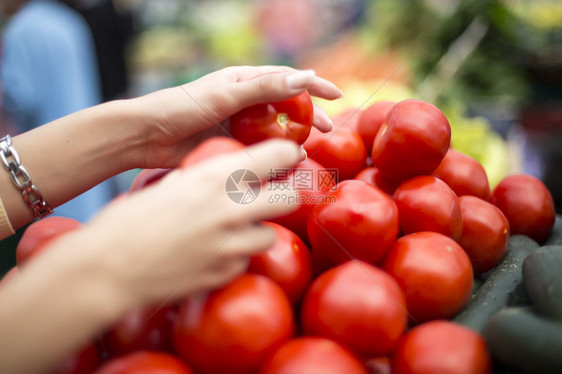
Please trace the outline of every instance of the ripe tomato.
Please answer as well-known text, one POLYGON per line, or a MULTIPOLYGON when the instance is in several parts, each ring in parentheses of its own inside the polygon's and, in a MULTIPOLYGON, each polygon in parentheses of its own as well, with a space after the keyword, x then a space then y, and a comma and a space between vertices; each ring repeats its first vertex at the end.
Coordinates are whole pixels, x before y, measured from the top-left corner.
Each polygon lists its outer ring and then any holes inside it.
POLYGON ((223 154, 232 153, 244 149, 244 145, 235 139, 223 136, 217 136, 205 140, 192 150, 185 155, 178 166, 181 170, 187 168, 207 159, 223 154))
POLYGON ((373 264, 379 262, 390 248, 395 240, 398 233, 398 211, 395 203, 390 197, 378 189, 362 181, 356 180, 349 180, 338 183, 336 191, 332 193, 334 203, 319 205, 313 210, 308 222, 308 234, 313 252, 322 252, 322 256, 334 265, 353 259, 362 260, 373 264))
POLYGON ((127 355, 111 359, 107 362, 98 370, 93 374, 157 374, 195 374, 184 362, 182 362, 179 358, 167 353, 146 351, 138 351, 127 355))
POLYGON ((360 114, 356 128, 364 143, 368 153, 371 154, 374 141, 379 129, 386 120, 388 114, 396 103, 393 101, 380 101, 372 104, 360 114))
POLYGON ((530 175, 521 174, 506 176, 495 188, 492 195, 491 202, 499 208, 506 216, 510 224, 511 234, 521 234, 526 235, 541 243, 547 238, 554 224, 555 218, 555 210, 552 196, 547 188, 542 181, 530 175))
POLYGON ((16 256, 17 264, 21 266, 32 257, 39 253, 49 241, 67 232, 79 229, 83 227, 82 223, 72 218, 53 216, 41 220, 35 221, 26 228, 16 248, 16 256))
POLYGON ((291 338, 295 330, 295 324, 291 305, 282 289, 272 280, 264 276, 252 274, 244 274, 223 288, 212 292, 205 297, 192 297, 182 303, 174 328, 174 345, 176 350, 197 373, 206 374, 233 373, 231 374, 254 372, 269 353, 278 346, 291 338))
POLYGON ((128 313, 109 330, 103 337, 103 345, 110 355, 116 356, 140 350, 154 350, 169 351, 172 347, 172 333, 173 325, 178 309, 174 306, 158 307, 147 307, 134 310, 128 313))
POLYGON ((354 108, 344 110, 336 115, 330 117, 333 124, 333 131, 336 131, 340 129, 346 129, 353 132, 357 133, 357 127, 359 119, 361 114, 361 110, 354 108))
POLYGON ((292 304, 295 306, 299 303, 306 289, 312 280, 313 274, 311 255, 309 250, 302 240, 295 234, 288 229, 278 224, 270 222, 264 222, 263 224, 270 227, 275 231, 276 239, 274 245, 267 250, 251 257, 248 272, 267 276, 273 280, 284 290, 292 304))
POLYGON ((356 174, 366 166, 367 155, 364 144, 358 134, 345 128, 341 128, 325 134, 315 129, 312 129, 309 137, 303 145, 309 157, 313 159, 328 169, 336 169, 338 172, 338 180, 340 181, 353 178, 356 174))
POLYGON ((382 268, 395 278, 404 291, 409 312, 414 322, 419 323, 429 320, 452 317, 465 306, 471 295, 473 283, 473 272, 469 258, 460 245, 447 236, 433 232, 420 232, 404 236, 397 240, 382 264, 382 268))
POLYGON ((486 172, 481 164, 473 158, 459 151, 450 148, 439 166, 434 171, 432 175, 444 181, 458 196, 471 195, 478 197, 489 202, 491 193, 486 172))
POLYGON ((405 234, 423 231, 430 231, 437 232, 450 237, 458 241, 462 233, 462 215, 457 196, 446 183, 432 176, 419 176, 408 180, 400 185, 396 190, 393 196, 399 211, 400 230, 405 234))
POLYGON ((171 171, 171 169, 143 169, 136 175, 132 182, 128 192, 131 193, 142 189, 158 181, 164 177, 167 173, 171 171))
POLYGON ((473 268, 474 274, 477 275, 485 272, 496 266, 505 254, 510 234, 509 222, 500 209, 488 202, 473 196, 466 195, 459 198, 460 205, 463 217, 463 228, 461 237, 459 243, 469 257, 473 268))
POLYGON ((406 327, 407 320, 406 303, 404 295, 398 284, 389 274, 374 266, 361 261, 349 261, 323 273, 314 280, 305 295, 301 310, 301 323, 304 334, 329 338, 334 340, 347 347, 363 358, 386 355, 392 351, 406 327))
POLYGON ((100 366, 102 360, 99 352, 96 346, 92 342, 79 350, 74 354, 68 357, 56 367, 52 374, 90 374, 100 366))
POLYGON ((310 132, 312 124, 314 111, 312 101, 308 92, 304 92, 294 97, 280 102, 261 104, 246 108, 235 114, 230 119, 230 128, 232 136, 237 140, 247 145, 253 144, 273 137, 290 139, 300 144, 304 143, 310 132))
POLYGON ((432 374, 437 373, 460 374, 486 374, 491 373, 491 359, 488 353, 485 341, 479 334, 463 326, 447 321, 431 321, 413 328, 404 335, 393 355, 391 361, 393 374, 432 374))
POLYGON ((377 168, 373 167, 367 167, 361 171, 356 175, 354 179, 362 180, 378 188, 387 194, 392 196, 400 183, 390 179, 384 177, 377 168))
POLYGON ((366 369, 359 359, 345 347, 331 340, 317 337, 302 337, 291 340, 280 347, 265 361, 258 374, 285 374, 308 373, 337 374, 368 374, 366 369))
POLYGON ((381 170, 384 175, 391 179, 398 180, 404 180, 419 175, 430 174, 442 161, 449 147, 451 134, 450 126, 446 118, 440 110, 431 104, 417 100, 406 100, 395 104, 388 114, 386 122, 380 128, 374 141, 372 153, 373 165, 381 170))

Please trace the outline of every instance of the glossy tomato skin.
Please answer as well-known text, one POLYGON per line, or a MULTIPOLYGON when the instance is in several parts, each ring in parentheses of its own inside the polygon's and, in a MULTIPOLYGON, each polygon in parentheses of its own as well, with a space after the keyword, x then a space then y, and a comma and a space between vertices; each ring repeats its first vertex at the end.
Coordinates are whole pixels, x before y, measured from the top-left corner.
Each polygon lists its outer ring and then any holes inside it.
POLYGON ((357 128, 358 124, 362 111, 357 108, 349 108, 337 114, 329 117, 333 124, 333 131, 339 131, 339 129, 345 129, 353 132, 358 133, 357 128))
POLYGON ((41 251, 48 242, 65 233, 83 228, 83 223, 71 218, 55 216, 51 216, 41 220, 35 221, 26 228, 16 248, 16 258, 18 266, 22 265, 32 257, 41 251))
POLYGON ((367 158, 366 150, 362 140, 358 134, 345 128, 337 129, 325 134, 314 128, 310 131, 310 135, 303 146, 307 153, 309 158, 313 159, 327 169, 335 169, 338 173, 337 181, 342 181, 347 179, 351 179, 361 170, 366 166, 367 158))
POLYGON ((90 374, 101 365, 102 360, 100 353, 94 343, 90 343, 72 355, 68 357, 53 370, 52 374, 90 374))
POLYGON ((470 195, 478 197, 489 202, 491 194, 488 180, 486 172, 481 164, 473 158, 457 150, 450 148, 439 166, 434 171, 432 175, 442 180, 455 192, 457 196, 470 195))
POLYGON ((98 370, 93 374, 182 374, 194 374, 194 372, 183 362, 178 358, 168 353, 147 351, 138 351, 127 355, 111 359, 107 362, 98 370))
POLYGON ((270 222, 264 222, 263 224, 273 229, 276 235, 276 240, 272 247, 265 251, 251 257, 248 269, 248 273, 260 274, 268 277, 276 282, 285 292, 294 307, 298 305, 306 289, 312 280, 313 274, 312 261, 310 251, 303 241, 294 233, 288 229, 278 224, 270 222))
POLYGON ((381 267, 388 273, 393 276, 404 291, 409 312, 414 323, 419 323, 430 320, 452 317, 465 306, 471 295, 473 283, 473 272, 469 258, 459 244, 450 238, 441 234, 433 232, 419 232, 403 236, 397 240, 383 262, 381 267))
POLYGON ((335 374, 368 374, 366 369, 358 357, 357 357, 345 347, 329 339, 314 337, 302 337, 291 340, 280 347, 264 362, 258 374, 287 374, 310 373, 335 374))
POLYGON ((325 196, 335 189, 336 181, 333 175, 321 165, 310 157, 298 163, 292 170, 288 171, 287 182, 289 186, 293 186, 298 189, 299 196, 302 201, 298 209, 286 215, 274 219, 273 221, 289 229, 300 237, 306 243, 308 243, 307 224, 308 218, 316 205, 327 203, 325 196))
POLYGON ((387 116, 390 111, 394 106, 397 103, 393 101, 379 101, 372 104, 360 114, 356 128, 364 143, 368 153, 371 154, 373 146, 374 140, 381 126, 386 122, 387 116))
POLYGON ((198 163, 206 160, 210 158, 225 154, 236 152, 244 149, 244 145, 238 141, 232 138, 224 136, 217 136, 205 140, 192 150, 185 155, 180 162, 178 168, 185 169, 198 163))
POLYGON ((408 180, 400 185, 396 190, 393 196, 399 212, 400 228, 403 234, 408 234, 423 231, 434 231, 450 237, 455 240, 459 240, 462 233, 462 214, 457 196, 446 183, 432 176, 419 176, 408 180))
POLYGON ((499 263, 506 251, 510 233, 509 223, 507 219, 500 209, 488 202, 474 196, 466 195, 459 198, 460 205, 463 217, 463 228, 461 237, 459 243, 469 257, 473 268, 474 274, 478 275, 491 269, 499 263))
POLYGON ((438 373, 461 374, 490 374, 492 369, 491 359, 488 353, 485 341, 479 334, 468 328, 449 321, 440 320, 428 322, 413 328, 404 335, 392 357, 392 374, 431 374, 438 373))
POLYGON ((542 181, 530 175, 522 174, 506 176, 495 188, 492 195, 491 202, 499 208, 506 216, 510 224, 511 234, 521 234, 529 236, 539 243, 542 243, 548 236, 554 224, 555 218, 555 210, 552 196, 547 188, 542 181))
POLYGON ((392 196, 400 183, 389 179, 384 177, 376 167, 371 166, 364 169, 357 174, 354 179, 362 180, 378 188, 390 196, 392 196))
POLYGON ((137 309, 128 313, 109 330, 103 337, 103 346, 111 356, 117 356, 140 350, 168 351, 172 351, 172 334, 173 326, 177 313, 177 306, 159 306, 157 307, 146 307, 137 309))
POLYGON ((307 138, 311 129, 314 114, 312 101, 308 92, 303 92, 295 97, 279 102, 260 104, 247 108, 233 115, 230 119, 230 128, 232 136, 237 140, 247 145, 253 144, 273 137, 290 139, 301 145, 307 138))
POLYGON ((360 180, 346 180, 338 184, 336 190, 332 194, 334 203, 316 206, 308 222, 308 234, 313 252, 321 252, 323 257, 334 265, 342 263, 352 259, 357 259, 375 264, 381 260, 394 242, 398 233, 398 210, 393 200, 382 191, 360 180))
POLYGON ((141 190, 144 188, 157 182, 161 179, 173 169, 143 169, 136 175, 132 182, 128 192, 131 193, 141 190))
POLYGON ((272 280, 264 276, 253 274, 244 274, 223 288, 212 292, 206 296, 191 297, 182 304, 174 327, 174 347, 181 357, 199 374, 240 373, 248 373, 257 370, 262 361, 278 346, 289 340, 294 335, 295 325, 291 304, 282 289, 272 280))
POLYGON ((419 100, 406 100, 395 104, 388 114, 386 122, 380 128, 374 141, 372 153, 373 165, 379 169, 388 179, 403 180, 416 176, 430 174, 442 161, 450 145, 451 130, 448 121, 441 111, 433 105, 419 100))
POLYGON ((388 274, 379 268, 361 261, 350 261, 322 273, 314 280, 304 297, 301 312, 301 325, 304 335, 321 336, 332 339, 349 348, 356 354, 363 358, 375 357, 390 354, 406 328, 407 318, 406 304, 404 294, 397 282, 388 274))

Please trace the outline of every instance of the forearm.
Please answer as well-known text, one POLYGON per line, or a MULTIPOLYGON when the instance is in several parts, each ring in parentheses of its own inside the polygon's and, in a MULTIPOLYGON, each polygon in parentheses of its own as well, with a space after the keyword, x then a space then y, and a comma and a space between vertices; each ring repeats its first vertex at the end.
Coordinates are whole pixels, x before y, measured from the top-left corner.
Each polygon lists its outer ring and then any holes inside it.
MULTIPOLYGON (((142 155, 145 140, 142 134, 146 117, 142 115, 142 108, 136 99, 109 103, 84 110, 62 118, 23 134, 13 137, 12 142, 33 182, 45 199, 53 208, 60 205, 114 175, 137 166, 142 155)), ((19 228, 34 218, 31 210, 25 203, 19 191, 13 186, 9 173, 0 171, 0 189, 7 214, 14 228, 19 228)))
POLYGON ((47 372, 59 362, 113 323, 129 308, 128 301, 122 297, 116 281, 112 277, 112 273, 103 268, 103 262, 96 258, 96 248, 85 243, 79 234, 65 239, 56 246, 23 267, 18 275, 7 282, 0 289, 0 373, 36 373, 47 372))

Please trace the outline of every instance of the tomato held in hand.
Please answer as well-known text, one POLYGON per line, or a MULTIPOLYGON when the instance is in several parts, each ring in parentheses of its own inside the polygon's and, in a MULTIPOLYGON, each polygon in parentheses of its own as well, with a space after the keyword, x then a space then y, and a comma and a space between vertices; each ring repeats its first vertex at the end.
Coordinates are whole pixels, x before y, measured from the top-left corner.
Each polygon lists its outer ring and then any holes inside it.
POLYGON ((367 154, 363 142, 358 134, 345 128, 337 129, 325 134, 321 133, 317 129, 312 129, 309 137, 303 145, 309 157, 321 164, 324 168, 337 170, 337 177, 339 181, 353 178, 356 174, 366 166, 367 154))
POLYGON ((157 373, 164 374, 194 374, 192 370, 183 362, 179 358, 167 353, 146 351, 138 351, 127 355, 112 359, 107 362, 98 370, 93 374, 153 374, 157 373))
POLYGON ((272 247, 262 252, 251 257, 248 272, 251 273, 264 275, 275 281, 285 292, 293 305, 297 306, 313 277, 313 273, 311 255, 309 250, 302 240, 294 233, 288 229, 278 224, 270 222, 265 222, 262 224, 275 230, 276 240, 272 247))
POLYGON ((430 176, 419 176, 408 180, 400 185, 396 190, 393 196, 399 211, 400 228, 403 234, 407 234, 424 231, 430 231, 437 232, 450 237, 458 241, 462 233, 462 215, 457 196, 446 183, 437 178, 430 176))
POLYGON ((336 191, 331 194, 333 203, 316 206, 308 222, 308 234, 313 252, 322 252, 322 257, 330 261, 333 266, 353 259, 361 260, 375 264, 381 260, 394 242, 398 233, 398 211, 394 202, 388 195, 376 188, 362 181, 356 180, 349 180, 338 183, 336 191))
POLYGON ((477 275, 485 272, 496 266, 505 254, 510 234, 509 223, 507 219, 500 209, 488 202, 473 196, 466 195, 459 198, 460 205, 463 217, 463 228, 461 237, 459 243, 469 257, 473 268, 474 274, 477 275))
POLYGON ((230 119, 230 128, 232 136, 237 140, 247 145, 253 144, 271 138, 283 138, 292 140, 300 144, 304 143, 310 132, 314 115, 313 104, 308 92, 304 92, 295 97, 279 102, 260 104, 247 108, 233 115, 230 119))
POLYGON ((345 347, 329 339, 314 337, 301 337, 290 341, 278 348, 265 362, 260 369, 259 374, 296 374, 301 373, 344 374, 368 374, 366 369, 359 359, 345 347))
POLYGON ((442 161, 450 145, 451 131, 449 123, 441 111, 433 105, 419 100, 406 100, 398 103, 392 108, 388 114, 386 122, 380 128, 374 141, 372 153, 373 165, 379 169, 388 179, 403 180, 419 175, 430 174, 442 161))
POLYGON ((165 306, 163 307, 147 307, 134 310, 128 313, 107 332, 103 338, 103 345, 110 355, 116 356, 140 350, 153 350, 170 351, 172 347, 172 333, 173 325, 177 312, 177 306, 165 306))
POLYGON ((386 122, 387 116, 396 103, 393 101, 380 101, 372 104, 360 114, 356 128, 364 143, 368 153, 371 154, 374 140, 381 126, 386 122))
POLYGON ((320 336, 332 339, 349 348, 356 354, 363 358, 375 357, 389 354, 394 348, 406 327, 407 317, 406 304, 403 292, 398 284, 389 274, 374 266, 361 261, 349 261, 323 273, 314 280, 305 295, 301 310, 301 325, 305 335, 320 336))
POLYGON ((450 238, 441 234, 433 232, 420 232, 404 236, 397 240, 383 262, 382 268, 395 278, 404 291, 409 312, 414 322, 419 323, 433 319, 446 318, 452 317, 465 306, 471 295, 473 283, 473 272, 469 258, 462 248, 450 238))
POLYGON ((65 233, 82 228, 83 224, 75 219, 64 217, 52 216, 41 220, 35 221, 26 228, 16 248, 16 257, 18 266, 24 265, 23 264, 42 250, 48 242, 65 233))
POLYGON ((292 170, 287 170, 288 174, 286 179, 288 187, 298 190, 300 202, 301 203, 298 209, 284 216, 276 218, 273 221, 289 229, 300 237, 303 241, 308 242, 307 227, 308 218, 316 205, 326 203, 325 196, 335 188, 336 183, 334 175, 317 162, 310 158, 308 158, 298 163, 292 170))
POLYGON ((189 298, 181 306, 174 328, 174 346, 179 355, 199 374, 220 374, 224 373, 239 374, 252 372, 257 370, 262 361, 278 346, 291 338, 295 330, 295 324, 291 305, 282 289, 272 280, 264 276, 252 274, 244 274, 223 288, 212 292, 206 296, 202 295, 189 298))
POLYGON ((192 150, 185 155, 178 166, 181 170, 197 164, 198 163, 213 157, 224 154, 236 152, 244 149, 244 145, 238 141, 229 137, 223 136, 217 136, 205 140, 192 150))
POLYGON ((510 224, 511 234, 521 234, 529 236, 539 243, 542 243, 548 236, 555 222, 555 212, 553 199, 549 191, 542 181, 530 175, 521 174, 506 176, 495 188, 492 195, 491 202, 499 208, 506 216, 510 224))
POLYGON ((492 369, 491 360, 484 339, 474 331, 463 326, 447 321, 431 321, 413 328, 404 335, 392 357, 391 362, 393 374, 433 374, 437 373, 460 374, 490 374, 492 369))
POLYGON ((473 158, 459 151, 450 148, 439 166, 434 171, 432 175, 442 180, 455 192, 457 196, 470 195, 476 196, 489 202, 491 193, 486 172, 481 164, 473 158))

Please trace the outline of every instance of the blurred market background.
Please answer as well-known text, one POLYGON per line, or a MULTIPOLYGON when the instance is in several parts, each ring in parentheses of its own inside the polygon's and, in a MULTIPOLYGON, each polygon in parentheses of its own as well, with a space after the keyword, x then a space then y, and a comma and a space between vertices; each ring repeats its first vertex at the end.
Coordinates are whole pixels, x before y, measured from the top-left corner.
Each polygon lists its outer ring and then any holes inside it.
MULTIPOLYGON (((158 89, 187 82, 225 66, 245 64, 285 64, 300 68, 309 68, 338 84, 346 95, 341 101, 320 103, 329 114, 335 115, 349 109, 362 110, 374 101, 416 98, 432 102, 445 112, 453 128, 453 146, 481 161, 487 170, 492 188, 506 173, 525 172, 541 178, 553 193, 558 213, 562 212, 562 178, 559 173, 562 162, 562 1, 556 0, 226 0, 65 0, 86 18, 95 32, 100 68, 105 71, 104 99, 138 96, 158 89), (103 49, 103 40, 114 43, 113 50, 103 49)), ((126 189, 130 180, 124 177, 119 188, 126 189)), ((0 27, 7 22, 2 17, 0 27)))

